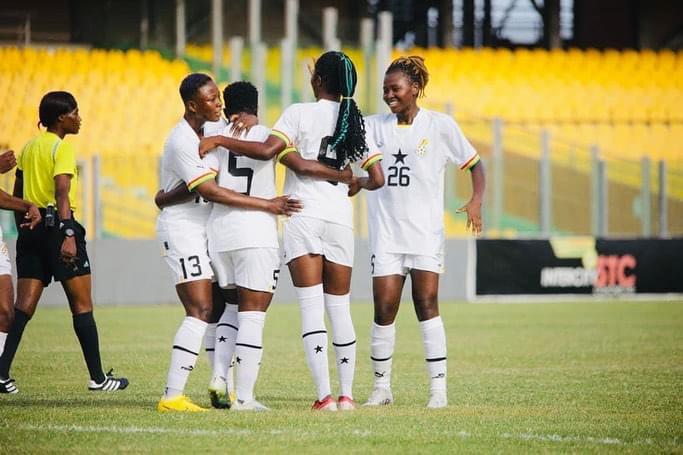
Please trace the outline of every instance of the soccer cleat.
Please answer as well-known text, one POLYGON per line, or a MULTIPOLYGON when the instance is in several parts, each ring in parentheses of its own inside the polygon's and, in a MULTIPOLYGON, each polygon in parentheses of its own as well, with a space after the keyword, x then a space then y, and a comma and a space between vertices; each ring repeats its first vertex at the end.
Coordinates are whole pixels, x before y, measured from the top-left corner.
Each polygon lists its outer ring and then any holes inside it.
POLYGON ((432 409, 443 408, 447 406, 447 398, 446 391, 438 391, 431 391, 430 398, 428 402, 427 407, 432 409))
POLYGON ((19 392, 18 388, 14 379, 10 378, 6 379, 0 379, 0 394, 14 394, 19 392))
POLYGON ((270 409, 256 400, 252 400, 247 402, 238 399, 232 404, 232 409, 236 411, 270 411, 270 409))
POLYGON ((356 409, 356 404, 353 399, 347 396, 342 395, 338 398, 337 402, 337 406, 338 410, 345 411, 353 410, 356 409))
POLYGON ((311 409, 313 410, 328 411, 337 411, 337 405, 334 399, 331 395, 328 395, 321 400, 316 400, 313 405, 311 409))
POLYGON ((104 381, 99 384, 92 380, 89 381, 88 389, 91 391, 104 391, 108 392, 112 391, 123 390, 129 385, 129 381, 125 378, 117 378, 113 377, 113 369, 110 369, 106 376, 104 381))
POLYGON ((381 387, 376 387, 373 391, 367 401, 363 406, 378 406, 389 405, 393 403, 393 398, 391 390, 387 388, 381 387))
POLYGON ((193 403, 189 398, 184 395, 179 395, 172 398, 161 398, 157 406, 158 412, 206 412, 208 410, 193 403))
POLYGON ((231 404, 231 400, 228 395, 226 382, 224 378, 218 376, 214 376, 209 384, 208 389, 212 407, 219 409, 226 409, 230 408, 231 404))

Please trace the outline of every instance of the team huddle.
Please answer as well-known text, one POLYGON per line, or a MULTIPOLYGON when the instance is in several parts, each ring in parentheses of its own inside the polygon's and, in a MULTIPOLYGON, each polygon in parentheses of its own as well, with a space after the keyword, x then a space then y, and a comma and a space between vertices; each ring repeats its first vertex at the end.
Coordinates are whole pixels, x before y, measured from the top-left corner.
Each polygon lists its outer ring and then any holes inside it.
POLYGON ((422 331, 430 380, 429 408, 446 407, 446 338, 437 303, 438 276, 443 270, 443 204, 444 170, 449 162, 472 171, 473 197, 464 209, 475 233, 481 230, 480 207, 485 182, 477 153, 462 134, 454 120, 445 115, 417 108, 416 100, 422 93, 429 77, 421 57, 398 58, 387 68, 383 96, 393 113, 363 118, 353 99, 357 78, 353 62, 342 52, 328 52, 317 58, 310 81, 317 102, 295 104, 285 109, 271 130, 255 123, 259 96, 252 84, 237 81, 224 90, 225 113, 216 84, 205 74, 191 74, 182 82, 180 90, 186 113, 167 139, 162 160, 162 189, 155 201, 162 208, 156 228, 166 262, 174 274, 178 295, 187 312, 174 339, 166 390, 158 405, 158 411, 203 411, 182 393, 204 341, 213 370, 209 391, 213 407, 240 410, 268 410, 253 395, 263 352, 263 334, 266 312, 277 286, 281 262, 288 266, 300 306, 304 352, 316 390, 313 410, 351 410, 356 407, 353 392, 357 340, 350 313, 350 286, 354 247, 351 197, 363 190, 368 191, 368 213, 375 316, 371 336, 371 354, 376 386, 365 404, 371 406, 392 404, 391 372, 395 335, 394 323, 406 275, 411 274, 414 304, 422 331), (329 317, 340 389, 336 399, 332 394, 328 366, 328 339, 324 313, 329 317), (276 197, 274 163, 286 166, 284 196, 276 197), (281 254, 278 238, 276 215, 286 215, 281 254))
MULTIPOLYGON (((353 99, 358 77, 353 62, 342 52, 328 51, 318 58, 311 72, 311 86, 317 101, 287 106, 271 129, 257 123, 258 93, 250 82, 233 82, 221 93, 212 78, 199 72, 188 75, 179 86, 185 112, 166 140, 162 157, 161 188, 154 201, 161 209, 157 221, 157 237, 186 314, 175 334, 165 391, 156 408, 160 411, 206 411, 183 393, 203 344, 213 370, 208 388, 212 407, 267 412, 268 407, 256 399, 254 392, 261 364, 266 313, 277 287, 282 263, 288 267, 300 308, 304 352, 316 391, 312 410, 352 410, 356 408, 353 392, 357 339, 350 312, 350 289, 354 252, 354 240, 351 198, 364 189, 367 193, 369 240, 368 258, 373 280, 374 319, 370 333, 374 388, 364 405, 375 406, 392 404, 391 380, 396 318, 406 277, 411 276, 413 302, 421 330, 430 382, 428 408, 447 407, 447 356, 445 330, 438 309, 438 277, 444 270, 444 170, 450 162, 471 173, 473 196, 460 211, 467 213, 467 226, 476 234, 482 231, 481 206, 485 182, 484 171, 477 153, 450 116, 417 107, 417 99, 423 96, 429 77, 422 57, 399 57, 386 69, 383 91, 390 113, 363 117, 353 99), (329 318, 340 390, 332 394, 328 364, 328 337, 324 314, 329 318), (275 163, 286 166, 284 195, 276 196, 275 163), (279 242, 277 215, 285 215, 282 246, 279 242)), ((101 373, 99 351, 91 373, 91 390, 123 390, 129 381, 101 373)), ((0 360, 0 392, 15 392, 16 386, 0 360)), ((59 242, 68 237, 67 228, 79 226, 70 220, 57 231, 59 242)), ((79 323, 94 326, 90 305, 88 319, 79 323)), ((11 208, 26 212, 29 208, 15 202, 11 208)), ((31 226, 21 226, 19 236, 31 226)))

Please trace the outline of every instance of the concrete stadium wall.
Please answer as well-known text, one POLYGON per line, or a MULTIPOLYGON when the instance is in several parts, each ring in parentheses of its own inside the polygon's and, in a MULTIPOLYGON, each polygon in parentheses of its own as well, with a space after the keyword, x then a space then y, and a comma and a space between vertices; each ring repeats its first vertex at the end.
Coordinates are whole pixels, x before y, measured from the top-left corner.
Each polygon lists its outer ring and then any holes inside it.
MULTIPOLYGON (((109 304, 123 305, 132 304, 161 304, 178 302, 170 273, 161 256, 159 245, 153 240, 102 239, 88 242, 88 250, 93 272, 93 296, 96 305, 109 304)), ((475 243, 473 239, 448 240, 446 247, 446 271, 440 278, 440 300, 463 300, 474 295, 475 286, 474 277, 475 243)), ((367 241, 358 240, 356 244, 355 264, 352 279, 352 300, 362 302, 371 302, 372 294, 367 241)), ((296 298, 287 267, 283 266, 273 303, 295 303, 296 298)), ((66 299, 59 283, 52 283, 44 292, 40 305, 66 305, 66 299)), ((14 240, 9 240, 8 244, 14 269, 14 240)), ((404 290, 404 299, 410 300, 410 288, 408 284, 404 290)))

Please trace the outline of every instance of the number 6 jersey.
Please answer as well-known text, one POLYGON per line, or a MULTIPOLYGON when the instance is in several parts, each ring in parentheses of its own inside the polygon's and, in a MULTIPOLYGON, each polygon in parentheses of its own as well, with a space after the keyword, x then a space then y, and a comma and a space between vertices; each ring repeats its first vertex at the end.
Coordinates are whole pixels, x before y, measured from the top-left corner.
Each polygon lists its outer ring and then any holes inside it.
POLYGON ((447 115, 420 108, 411 125, 398 125, 396 115, 392 113, 369 116, 366 120, 367 136, 372 137, 384 156, 382 164, 386 184, 380 189, 367 193, 370 249, 374 253, 386 253, 428 255, 437 255, 443 253, 444 239, 444 173, 446 165, 451 162, 467 170, 479 161, 478 154, 462 133, 455 121, 447 115))
MULTIPOLYGON (((207 227, 208 243, 209 251, 216 252, 231 251, 246 248, 278 248, 277 219, 275 215, 262 211, 237 208, 219 204, 213 204, 207 227)), ((249 196, 270 199, 276 197, 274 160, 259 160, 237 155, 223 147, 219 147, 207 155, 215 155, 218 159, 219 164, 218 185, 249 196)), ((239 139, 263 143, 268 137, 271 130, 261 125, 256 125, 239 139)), ((215 132, 206 130, 207 135, 218 134, 230 136, 230 124, 223 129, 215 132)))

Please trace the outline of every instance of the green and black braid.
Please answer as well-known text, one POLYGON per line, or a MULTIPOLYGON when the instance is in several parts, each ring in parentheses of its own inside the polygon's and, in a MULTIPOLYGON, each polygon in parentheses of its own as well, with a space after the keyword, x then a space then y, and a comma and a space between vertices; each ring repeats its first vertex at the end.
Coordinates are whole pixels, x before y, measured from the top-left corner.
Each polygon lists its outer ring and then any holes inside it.
POLYGON ((335 150, 337 157, 337 166, 342 169, 350 162, 360 161, 368 150, 364 121, 363 117, 353 97, 357 82, 357 75, 355 67, 350 58, 342 52, 331 51, 324 53, 315 63, 315 74, 321 78, 323 85, 328 92, 335 94, 339 94, 341 98, 338 117, 335 129, 329 143, 331 148, 335 150))

